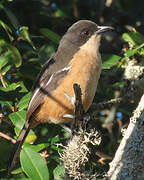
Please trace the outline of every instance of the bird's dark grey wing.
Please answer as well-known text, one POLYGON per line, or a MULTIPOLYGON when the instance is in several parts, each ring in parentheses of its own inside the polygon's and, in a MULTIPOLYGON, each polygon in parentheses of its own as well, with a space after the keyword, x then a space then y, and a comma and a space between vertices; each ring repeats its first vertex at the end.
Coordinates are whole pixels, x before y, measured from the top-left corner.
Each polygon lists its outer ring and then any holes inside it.
POLYGON ((39 90, 43 83, 41 82, 43 82, 45 77, 46 77, 46 73, 47 75, 47 79, 48 81, 51 75, 50 72, 48 75, 48 70, 51 65, 55 63, 55 60, 52 58, 50 58, 44 65, 42 69, 36 79, 32 89, 33 89, 32 96, 30 100, 29 105, 27 111, 27 118, 25 119, 29 120, 30 118, 30 117, 35 110, 39 107, 42 102, 43 98, 42 95, 39 90))
POLYGON ((70 62, 74 55, 74 54, 80 49, 76 47, 72 47, 75 46, 73 44, 69 44, 69 46, 66 44, 63 44, 61 41, 61 44, 58 49, 56 53, 54 54, 52 58, 51 58, 46 62, 37 78, 35 83, 33 87, 33 92, 32 97, 30 101, 27 113, 27 120, 30 119, 31 116, 35 111, 42 103, 43 102, 44 94, 47 95, 45 94, 49 95, 49 92, 50 94, 52 90, 56 88, 60 79, 62 78, 68 73, 69 69, 64 67, 68 67, 69 62, 70 62), (70 47, 69 47, 70 45, 71 47, 71 51, 69 51, 70 47), (49 82, 50 78, 51 80, 53 81, 49 82), (67 49, 68 48, 68 51, 67 49), (51 78, 52 76, 52 79, 51 78), (47 84, 49 85, 46 85, 47 84))
POLYGON ((58 70, 56 66, 56 63, 54 59, 52 57, 50 60, 46 62, 46 63, 42 69, 36 80, 35 84, 34 85, 34 89, 32 95, 27 112, 27 120, 29 120, 31 116, 35 111, 36 109, 40 107, 40 106, 43 102, 44 97, 46 96, 50 96, 51 92, 55 89, 56 89, 59 84, 60 79, 61 79, 65 76, 66 76, 69 71, 69 67, 58 70))

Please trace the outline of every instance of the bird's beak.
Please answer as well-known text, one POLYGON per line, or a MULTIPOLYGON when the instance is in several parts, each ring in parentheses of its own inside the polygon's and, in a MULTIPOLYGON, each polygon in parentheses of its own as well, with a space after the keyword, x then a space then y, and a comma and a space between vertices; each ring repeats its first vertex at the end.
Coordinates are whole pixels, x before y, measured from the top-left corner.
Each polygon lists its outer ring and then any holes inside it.
POLYGON ((100 34, 107 31, 112 30, 114 30, 114 28, 110 26, 98 26, 98 31, 97 29, 96 34, 100 34))

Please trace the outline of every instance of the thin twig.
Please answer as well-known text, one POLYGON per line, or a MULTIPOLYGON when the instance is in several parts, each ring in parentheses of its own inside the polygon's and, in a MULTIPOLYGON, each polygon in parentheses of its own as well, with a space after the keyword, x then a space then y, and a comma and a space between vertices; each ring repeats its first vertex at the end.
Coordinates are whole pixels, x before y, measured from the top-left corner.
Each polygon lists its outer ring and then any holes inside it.
POLYGON ((2 84, 4 88, 6 88, 6 84, 5 84, 1 70, 0 68, 0 79, 2 84))
POLYGON ((73 10, 74 14, 73 12, 75 18, 78 18, 79 17, 78 4, 78 0, 75 0, 73 6, 73 10))
POLYGON ((98 157, 99 157, 101 158, 97 161, 100 162, 102 164, 104 164, 104 161, 107 160, 112 160, 113 157, 110 155, 108 155, 102 152, 98 151, 95 153, 98 157))
POLYGON ((1 132, 0 133, 0 137, 4 137, 3 138, 8 140, 12 142, 14 145, 16 142, 16 140, 1 132))
POLYGON ((92 112, 96 110, 99 110, 112 107, 114 105, 127 102, 131 99, 131 96, 132 98, 135 94, 136 92, 137 94, 137 90, 132 90, 134 91, 129 91, 127 94, 122 97, 112 99, 107 101, 102 102, 95 104, 97 103, 93 103, 90 108, 90 112, 92 112))
POLYGON ((99 110, 110 107, 113 105, 118 104, 122 102, 123 98, 119 97, 121 98, 117 98, 102 102, 95 104, 97 103, 93 103, 90 108, 91 111, 95 110, 99 110))

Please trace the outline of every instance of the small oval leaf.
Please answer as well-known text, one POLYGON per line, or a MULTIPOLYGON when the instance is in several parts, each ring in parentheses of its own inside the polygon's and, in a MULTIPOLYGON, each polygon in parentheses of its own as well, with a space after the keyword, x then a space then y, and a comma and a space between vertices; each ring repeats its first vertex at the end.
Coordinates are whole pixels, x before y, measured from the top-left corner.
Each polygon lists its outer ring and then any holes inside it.
POLYGON ((144 42, 144 38, 140 33, 136 32, 130 32, 128 33, 124 33, 122 36, 125 41, 131 43, 133 46, 142 44, 144 42))
POLYGON ((13 12, 9 9, 3 6, 0 7, 1 8, 2 8, 5 12, 10 20, 12 24, 16 29, 20 27, 20 25, 17 18, 16 17, 13 12))
POLYGON ((1 69, 7 64, 9 60, 8 56, 1 55, 0 58, 0 69, 1 69))
POLYGON ((37 144, 32 144, 24 143, 24 146, 25 148, 29 148, 36 152, 38 152, 46 148, 50 145, 49 143, 37 144))
POLYGON ((20 27, 20 28, 18 32, 18 35, 24 40, 28 42, 33 48, 34 49, 36 49, 31 39, 28 31, 28 27, 24 26, 20 27))
POLYGON ((7 47, 12 53, 12 57, 13 63, 14 63, 16 67, 18 67, 22 64, 22 60, 21 55, 17 48, 13 46, 9 45, 7 47))
POLYGON ((15 40, 14 39, 12 35, 11 36, 12 32, 12 31, 9 26, 4 23, 4 22, 0 20, 0 25, 3 27, 7 34, 10 40, 11 41, 15 40))
POLYGON ((102 60, 104 60, 104 63, 102 65, 102 69, 109 69, 113 66, 117 64, 121 57, 113 54, 106 54, 102 55, 102 60))
POLYGON ((132 56, 136 53, 137 53, 137 50, 133 49, 130 49, 126 51, 126 53, 127 57, 131 57, 132 56))
POLYGON ((24 96, 23 96, 17 106, 18 106, 19 110, 20 111, 26 108, 27 108, 28 104, 32 94, 30 91, 29 93, 28 93, 24 96))
POLYGON ((49 39, 53 42, 57 44, 59 44, 60 39, 61 39, 59 35, 56 33, 52 31, 47 28, 41 28, 40 31, 40 33, 49 39))
POLYGON ((6 65, 6 66, 2 68, 2 74, 3 76, 11 69, 12 65, 6 65))
POLYGON ((38 153, 34 151, 29 148, 23 148, 21 151, 20 156, 20 160, 23 171, 25 172, 27 176, 31 178, 33 180, 49 180, 49 174, 47 166, 44 160, 39 154, 40 153, 38 153))
POLYGON ((12 60, 16 67, 19 67, 22 63, 22 58, 20 53, 17 48, 8 43, 4 40, 2 39, 0 39, 0 47, 3 51, 7 52, 8 51, 10 56, 12 56, 8 59, 12 59, 12 60))
MULTIPOLYGON (((24 125, 26 118, 26 111, 24 110, 20 110, 22 111, 19 111, 9 114, 9 117, 13 124, 14 124, 15 128, 15 132, 17 136, 18 136, 20 132, 24 125)), ((37 137, 34 132, 35 131, 31 130, 30 131, 27 137, 26 138, 25 142, 29 143, 34 142, 37 138, 37 137)))
POLYGON ((22 129, 22 128, 25 122, 26 116, 26 111, 24 110, 20 111, 19 111, 9 114, 9 117, 16 128, 17 127, 18 129, 22 129))
POLYGON ((64 166, 58 165, 53 171, 54 176, 55 180, 63 180, 65 175, 65 170, 64 166))

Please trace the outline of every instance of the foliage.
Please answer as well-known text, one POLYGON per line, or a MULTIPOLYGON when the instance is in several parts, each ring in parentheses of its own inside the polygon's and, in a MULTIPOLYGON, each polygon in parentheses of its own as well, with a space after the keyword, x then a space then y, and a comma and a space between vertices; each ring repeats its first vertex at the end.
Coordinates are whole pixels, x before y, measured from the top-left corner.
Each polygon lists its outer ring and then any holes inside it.
MULTIPOLYGON (((135 6, 144 5, 143 0, 136 4, 135 1, 127 0, 129 1, 119 0, 110 4, 101 4, 100 1, 92 0, 87 0, 71 1, 66 2, 62 0, 48 1, 44 0, 32 1, 4 0, 0 2, 0 61, 0 112, 1 122, 0 131, 16 139, 25 121, 26 111, 31 94, 32 85, 42 66, 56 50, 62 35, 72 23, 79 19, 90 19, 100 24, 104 18, 104 24, 110 24, 115 27, 117 32, 111 32, 111 34, 106 34, 103 40, 104 44, 101 48, 103 63, 103 69, 96 96, 95 102, 101 102, 116 97, 115 94, 118 90, 122 97, 131 87, 132 80, 127 80, 123 78, 123 73, 128 63, 132 61, 143 67, 144 51, 144 36, 134 28, 126 29, 126 24, 123 17, 127 17, 127 21, 129 21, 130 25, 135 27, 139 30, 136 24, 141 24, 142 15, 140 18, 135 6), (136 12, 131 14, 134 7, 136 12), (116 13, 114 17, 112 11, 116 13), (126 12, 131 15, 127 16, 126 12), (121 34, 123 39, 121 39, 121 34)), ((12 173, 12 179, 54 179, 61 180, 65 172, 63 167, 60 162, 59 153, 62 150, 56 146, 56 143, 63 143, 67 138, 61 127, 54 125, 41 125, 30 131, 20 155, 20 162, 12 173), (39 151, 43 155, 44 159, 40 156, 39 151), (28 143, 34 143, 33 145, 28 143)), ((110 107, 102 111, 93 113, 99 119, 95 124, 105 136, 100 147, 105 153, 112 154, 114 153, 121 139, 121 134, 117 131, 117 127, 120 129, 128 123, 127 119, 135 106, 135 100, 132 105, 130 102, 118 106, 114 115, 114 121, 112 127, 108 126, 104 128, 107 118, 111 111, 110 107)), ((6 178, 6 166, 12 146, 11 142, 1 138, 0 141, 0 178, 6 178)), ((94 169, 98 174, 102 174, 107 171, 108 161, 104 165, 97 162, 98 156, 92 162, 94 169)), ((103 176, 99 175, 100 179, 103 176)))

